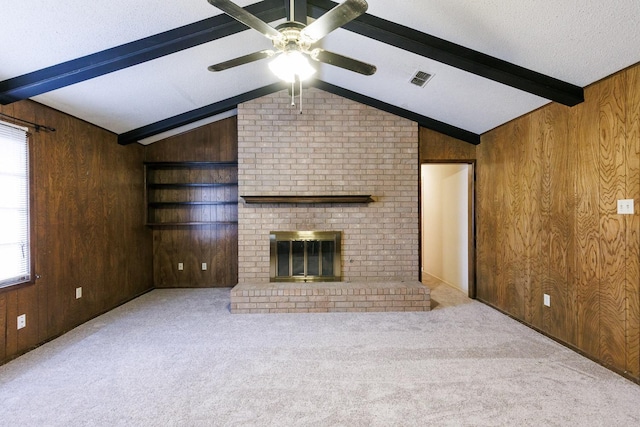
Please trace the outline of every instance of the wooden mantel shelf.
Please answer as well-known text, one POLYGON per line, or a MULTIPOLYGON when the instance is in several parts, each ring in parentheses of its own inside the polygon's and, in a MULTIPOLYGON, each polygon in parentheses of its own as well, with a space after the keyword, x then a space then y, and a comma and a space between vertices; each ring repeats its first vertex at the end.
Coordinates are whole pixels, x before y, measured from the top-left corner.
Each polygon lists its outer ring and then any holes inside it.
POLYGON ((284 195, 270 195, 250 196, 241 196, 247 204, 279 204, 283 203, 290 204, 298 204, 345 203, 353 203, 366 204, 374 201, 371 197, 371 195, 298 195, 294 196, 284 195))

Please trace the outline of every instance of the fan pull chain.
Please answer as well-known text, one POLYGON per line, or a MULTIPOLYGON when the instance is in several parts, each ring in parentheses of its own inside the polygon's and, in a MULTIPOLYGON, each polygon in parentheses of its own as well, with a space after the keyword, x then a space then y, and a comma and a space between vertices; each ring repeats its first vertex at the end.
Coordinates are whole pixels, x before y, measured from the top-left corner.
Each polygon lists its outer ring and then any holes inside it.
POLYGON ((294 107, 295 105, 295 81, 292 81, 291 96, 291 106, 294 107))
MULTIPOLYGON (((301 80, 298 80, 299 84, 299 114, 303 114, 302 101, 302 91, 303 89, 301 80)), ((291 107, 295 107, 295 81, 290 84, 292 84, 291 91, 291 107)))

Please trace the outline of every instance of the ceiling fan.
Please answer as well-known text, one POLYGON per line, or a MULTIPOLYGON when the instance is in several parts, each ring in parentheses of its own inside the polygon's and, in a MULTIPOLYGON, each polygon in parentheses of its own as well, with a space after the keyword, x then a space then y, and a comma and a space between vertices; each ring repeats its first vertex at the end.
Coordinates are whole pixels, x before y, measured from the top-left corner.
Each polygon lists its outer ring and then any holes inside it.
POLYGON ((208 70, 214 72, 223 71, 241 65, 267 58, 276 57, 269 64, 270 69, 281 79, 290 83, 307 79, 316 71, 310 64, 307 58, 365 75, 373 75, 376 71, 376 66, 316 47, 315 44, 332 31, 351 21, 366 12, 368 5, 365 0, 346 0, 330 10, 309 25, 294 21, 294 0, 290 1, 290 16, 288 21, 274 28, 229 0, 208 0, 209 3, 238 21, 259 32, 272 41, 274 50, 263 50, 209 66, 208 70))

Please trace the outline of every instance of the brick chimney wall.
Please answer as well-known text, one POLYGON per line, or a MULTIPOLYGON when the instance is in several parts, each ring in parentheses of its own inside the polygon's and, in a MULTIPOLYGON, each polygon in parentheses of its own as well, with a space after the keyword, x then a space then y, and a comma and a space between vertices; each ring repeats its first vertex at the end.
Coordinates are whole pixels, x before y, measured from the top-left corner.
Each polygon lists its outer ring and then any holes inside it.
POLYGON ((344 281, 418 280, 419 269, 418 164, 418 123, 312 88, 303 91, 303 113, 290 105, 291 100, 286 90, 238 105, 238 129, 239 195, 371 195, 375 201, 367 205, 349 204, 294 205, 278 204, 256 205, 239 204, 239 283, 269 283, 269 231, 320 230, 342 230, 342 272, 344 281))

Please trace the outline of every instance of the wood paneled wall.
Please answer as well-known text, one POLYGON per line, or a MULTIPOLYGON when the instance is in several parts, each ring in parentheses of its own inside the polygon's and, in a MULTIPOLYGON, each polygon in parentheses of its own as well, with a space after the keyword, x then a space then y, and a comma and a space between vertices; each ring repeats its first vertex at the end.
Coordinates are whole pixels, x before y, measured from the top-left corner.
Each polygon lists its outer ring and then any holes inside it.
POLYGON ((586 89, 584 103, 572 108, 551 104, 483 135, 481 145, 475 147, 426 129, 420 128, 420 162, 430 160, 476 159, 477 294, 480 299, 571 346, 607 366, 636 380, 640 380, 640 209, 637 205, 635 215, 617 215, 617 199, 633 199, 640 204, 640 66, 636 66, 608 78, 586 89), (543 306, 543 294, 551 295, 551 307, 543 306))
POLYGON ((640 220, 639 216, 640 190, 640 66, 635 66, 589 87, 585 91, 586 102, 572 108, 551 104, 483 135, 477 150, 477 290, 480 299, 578 349, 603 364, 636 380, 640 379, 640 220), (620 215, 616 213, 618 199, 636 199, 635 215, 620 215), (551 295, 551 307, 543 307, 543 294, 551 295))
POLYGON ((57 132, 32 132, 29 139, 33 202, 32 206, 35 272, 40 277, 35 284, 0 290, 0 364, 102 313, 152 288, 151 232, 142 226, 144 220, 142 163, 144 152, 143 147, 136 145, 124 147, 118 145, 116 135, 62 113, 30 101, 0 107, 2 113, 54 127, 57 132), (16 321, 19 314, 27 314, 27 327, 17 331, 16 321), (75 299, 75 287, 82 287, 82 299, 75 299))
MULTIPOLYGON (((230 287, 238 283, 238 229, 237 225, 178 226, 158 228, 153 229, 153 267, 155 287, 161 288, 172 287, 230 287), (209 265, 206 271, 201 271, 201 265, 204 261, 209 265), (180 261, 184 264, 184 271, 178 271, 177 266, 180 261)), ((145 160, 151 162, 210 161, 237 161, 237 121, 235 116, 157 142, 145 147, 145 160)))
POLYGON ((476 146, 423 127, 419 127, 419 157, 420 163, 424 163, 428 161, 458 161, 467 160, 472 161, 476 159, 476 146))

